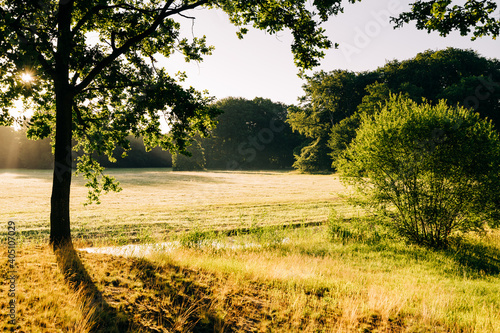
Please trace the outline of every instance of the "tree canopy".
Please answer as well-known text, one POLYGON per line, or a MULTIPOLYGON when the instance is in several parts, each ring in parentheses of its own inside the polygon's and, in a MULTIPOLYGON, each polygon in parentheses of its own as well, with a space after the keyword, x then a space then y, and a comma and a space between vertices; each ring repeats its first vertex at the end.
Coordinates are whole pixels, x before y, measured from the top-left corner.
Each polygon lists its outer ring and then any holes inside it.
POLYGON ((411 22, 415 22, 418 29, 430 32, 435 31, 439 32, 441 36, 446 36, 450 33, 455 30, 459 31, 462 37, 472 33, 471 39, 474 40, 479 37, 490 36, 495 39, 500 33, 500 17, 495 17, 498 6, 497 1, 485 0, 472 0, 460 1, 460 4, 456 4, 451 0, 418 0, 411 4, 411 10, 403 13, 392 20, 399 26, 411 22))
POLYGON ((287 106, 281 103, 262 98, 255 98, 251 100, 242 98, 228 97, 216 102, 214 106, 224 112, 217 117, 217 126, 211 131, 210 136, 205 138, 197 137, 195 142, 188 149, 191 156, 187 157, 178 153, 174 157, 174 170, 200 170, 204 169, 229 170, 270 170, 291 168, 293 163, 293 149, 304 139, 301 135, 293 133, 289 125, 285 122, 287 117, 287 106))
POLYGON ((289 125, 285 123, 287 115, 287 105, 262 98, 257 98, 250 100, 239 98, 226 98, 216 103, 216 107, 224 112, 217 118, 218 124, 209 137, 202 140, 202 145, 205 149, 207 168, 236 170, 243 169, 271 169, 290 168, 293 162, 293 149, 301 140, 300 136, 293 134, 289 125))
POLYGON ((331 161, 328 155, 327 143, 331 128, 342 120, 352 115, 361 101, 365 86, 374 80, 374 75, 362 73, 358 74, 344 70, 336 70, 329 73, 319 72, 308 78, 304 88, 305 96, 301 97, 299 106, 290 107, 287 121, 294 130, 308 138, 299 149, 296 155, 296 160, 294 167, 304 172, 317 172, 331 169, 331 161))

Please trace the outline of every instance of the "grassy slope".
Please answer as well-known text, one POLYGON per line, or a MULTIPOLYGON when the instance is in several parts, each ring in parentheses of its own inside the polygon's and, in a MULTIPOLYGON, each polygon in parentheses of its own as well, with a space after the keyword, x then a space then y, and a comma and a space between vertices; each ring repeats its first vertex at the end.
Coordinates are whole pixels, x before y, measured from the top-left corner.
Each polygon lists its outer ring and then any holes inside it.
MULTIPOLYGON (((18 245, 17 256, 19 277, 16 281, 18 332, 85 332, 92 328, 99 332, 125 331, 125 326, 132 332, 194 331, 198 332, 231 331, 313 332, 318 331, 349 332, 353 331, 468 332, 500 332, 500 288, 499 269, 500 238, 496 232, 476 240, 476 247, 470 246, 468 255, 454 251, 436 253, 407 245, 396 239, 382 239, 372 242, 354 238, 329 241, 326 226, 291 230, 256 230, 248 235, 222 238, 218 240, 230 244, 254 243, 262 246, 244 249, 180 248, 168 253, 158 253, 144 259, 112 257, 108 255, 82 253, 72 256, 70 252, 54 254, 46 247, 28 242, 18 245), (483 251, 484 256, 474 256, 478 249, 483 251)), ((185 192, 193 185, 191 195, 181 197, 178 191, 168 200, 160 195, 173 189, 163 189, 170 174, 150 170, 156 176, 152 182, 147 173, 120 173, 132 194, 125 192, 107 197, 111 201, 89 211, 75 208, 75 216, 99 216, 88 222, 93 230, 101 229, 98 220, 104 217, 115 224, 121 220, 114 214, 152 214, 133 205, 133 198, 165 212, 180 214, 181 202, 194 209, 207 208, 212 197, 226 209, 212 214, 223 222, 225 214, 242 204, 248 207, 263 207, 265 201, 282 205, 287 201, 291 206, 279 207, 259 216, 260 208, 239 219, 273 224, 279 222, 280 214, 293 216, 293 205, 317 201, 333 202, 338 210, 347 210, 329 189, 336 184, 332 177, 277 174, 198 173, 181 173, 177 187, 185 192), (143 201, 137 195, 158 193, 143 201), (188 203, 198 196, 198 201, 208 200, 197 204, 188 203), (195 190, 209 186, 200 196, 195 190), (128 203, 119 209, 120 202, 128 203)), ((47 183, 47 175, 2 176, 3 185, 11 184, 3 199, 11 195, 9 203, 24 214, 18 217, 19 224, 43 218, 42 187, 24 200, 21 196, 23 181, 47 183), (22 202, 31 202, 34 206, 24 207, 22 202)), ((0 284, 0 331, 13 329, 5 322, 8 284, 0 284)), ((7 280, 7 261, 1 260, 0 279, 7 280)), ((178 217, 182 228, 189 228, 194 221, 178 217)), ((240 226, 241 221, 218 224, 225 227, 240 226)), ((320 206, 308 208, 310 212, 330 209, 320 206)), ((209 213, 199 220, 212 225, 209 213)), ((2 220, 10 211, 2 207, 2 220)), ((100 243, 114 243, 111 239, 104 238, 100 243)), ((73 193, 84 195, 78 186, 73 193)), ((2 248, 1 258, 6 258, 6 249, 2 248)), ((315 218, 325 220, 326 213, 315 218)))

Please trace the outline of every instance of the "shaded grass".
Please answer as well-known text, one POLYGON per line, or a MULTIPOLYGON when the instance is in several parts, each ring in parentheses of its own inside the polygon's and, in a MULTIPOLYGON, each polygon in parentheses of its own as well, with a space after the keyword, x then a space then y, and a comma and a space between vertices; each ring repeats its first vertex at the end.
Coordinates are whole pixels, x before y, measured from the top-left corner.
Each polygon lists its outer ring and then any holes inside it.
POLYGON ((22 246, 17 249, 17 273, 15 292, 17 324, 13 326, 9 324, 5 310, 10 299, 7 295, 9 287, 5 282, 10 270, 7 264, 6 247, 1 252, 0 278, 2 282, 0 286, 0 306, 1 312, 0 331, 31 332, 55 332, 59 331, 70 332, 89 332, 93 324, 93 312, 90 308, 86 310, 85 295, 81 288, 71 288, 66 282, 58 267, 55 255, 45 246, 22 246))

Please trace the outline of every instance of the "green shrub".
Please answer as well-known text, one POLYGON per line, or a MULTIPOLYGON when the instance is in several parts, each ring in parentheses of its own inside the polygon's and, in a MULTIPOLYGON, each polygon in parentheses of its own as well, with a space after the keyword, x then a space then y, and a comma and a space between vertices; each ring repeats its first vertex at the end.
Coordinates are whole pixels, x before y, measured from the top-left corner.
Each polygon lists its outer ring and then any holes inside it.
POLYGON ((368 207, 375 207, 393 216, 393 225, 399 233, 413 242, 435 248, 447 248, 449 236, 455 231, 467 231, 481 229, 488 224, 492 227, 497 225, 500 179, 500 142, 498 134, 491 122, 481 118, 478 114, 462 108, 447 106, 444 100, 433 106, 425 102, 420 105, 410 100, 392 95, 390 100, 380 112, 372 116, 364 115, 355 138, 339 161, 337 166, 343 181, 354 189, 354 201, 368 207))
POLYGON ((205 231, 203 231, 197 228, 192 229, 179 237, 179 242, 181 246, 189 248, 199 248, 211 239, 215 238, 215 234, 205 231))

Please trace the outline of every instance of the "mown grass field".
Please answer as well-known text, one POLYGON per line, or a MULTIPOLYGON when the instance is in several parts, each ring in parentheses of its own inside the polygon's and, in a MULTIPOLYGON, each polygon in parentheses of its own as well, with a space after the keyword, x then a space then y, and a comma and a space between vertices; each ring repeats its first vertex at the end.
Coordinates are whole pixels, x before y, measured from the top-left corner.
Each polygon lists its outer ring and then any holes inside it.
MULTIPOLYGON (((98 205, 83 206, 87 191, 82 177, 75 177, 73 181, 71 208, 73 238, 89 239, 93 241, 126 243, 136 240, 168 238, 169 233, 183 231, 194 228, 234 228, 244 226, 326 221, 331 207, 340 204, 338 193, 343 188, 335 177, 324 175, 302 175, 284 172, 173 172, 163 169, 148 169, 132 170, 110 170, 122 185, 123 191, 102 196, 102 203, 98 205)), ((0 221, 15 219, 22 234, 33 238, 47 239, 49 231, 51 181, 52 171, 23 171, 16 170, 3 172, 0 177, 1 196, 0 201, 0 221)))
MULTIPOLYGON (((139 257, 118 257, 113 255, 70 250, 53 253, 47 246, 51 172, 12 170, 1 175, 0 221, 15 220, 19 231, 16 258, 19 276, 16 281, 17 325, 7 324, 8 281, 0 285, 0 330, 26 332, 500 332, 500 234, 496 232, 464 235, 449 250, 436 252, 407 243, 348 205, 339 195, 344 189, 334 175, 305 175, 283 172, 173 172, 166 170, 111 170, 123 186, 123 192, 105 195, 100 206, 82 206, 86 193, 82 180, 76 178, 72 193, 72 224, 77 248, 172 241, 176 245, 168 250, 154 251, 139 257), (309 222, 310 226, 282 228, 278 226, 309 222), (243 231, 231 234, 212 232, 231 229, 243 231)), ((4 258, 0 271, 2 282, 9 279, 9 268, 4 258)), ((7 259, 7 246, 1 250, 7 259)))

